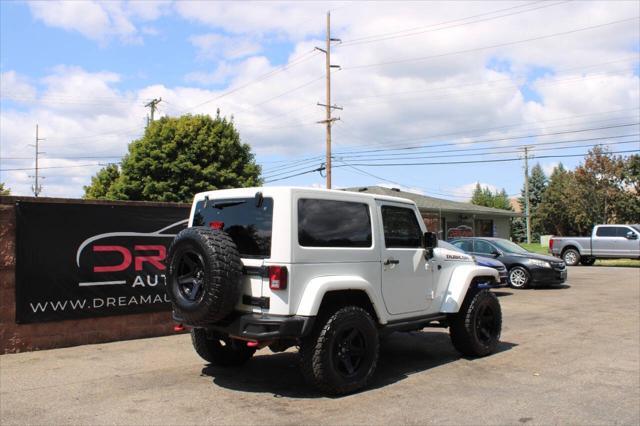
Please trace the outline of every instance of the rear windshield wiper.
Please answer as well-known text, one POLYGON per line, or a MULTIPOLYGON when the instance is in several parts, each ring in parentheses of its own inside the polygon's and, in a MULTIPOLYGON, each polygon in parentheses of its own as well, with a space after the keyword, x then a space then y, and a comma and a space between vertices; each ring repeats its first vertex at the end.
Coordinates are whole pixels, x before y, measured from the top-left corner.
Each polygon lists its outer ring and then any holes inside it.
POLYGON ((246 203, 246 200, 243 200, 239 201, 231 201, 223 202, 211 203, 210 207, 222 210, 223 209, 227 207, 231 207, 239 205, 246 203))

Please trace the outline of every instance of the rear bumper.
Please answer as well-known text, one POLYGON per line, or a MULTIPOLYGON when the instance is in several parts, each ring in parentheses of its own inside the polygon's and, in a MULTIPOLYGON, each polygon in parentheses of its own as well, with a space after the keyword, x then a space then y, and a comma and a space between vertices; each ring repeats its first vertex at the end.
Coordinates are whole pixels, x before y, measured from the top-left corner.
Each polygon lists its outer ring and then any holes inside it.
MULTIPOLYGON (((306 335, 311 331, 315 317, 297 316, 279 316, 248 313, 236 313, 223 321, 204 327, 229 336, 246 340, 264 341, 267 340, 276 340, 286 338, 294 339, 302 337, 306 335)), ((183 322, 180 317, 173 312, 173 320, 179 323, 183 322)))

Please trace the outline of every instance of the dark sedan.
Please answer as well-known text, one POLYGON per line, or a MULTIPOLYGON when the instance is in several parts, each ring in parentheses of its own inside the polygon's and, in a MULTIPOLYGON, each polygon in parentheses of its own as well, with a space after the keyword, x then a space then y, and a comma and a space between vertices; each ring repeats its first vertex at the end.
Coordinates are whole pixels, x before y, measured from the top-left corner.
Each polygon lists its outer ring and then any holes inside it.
POLYGON ((496 238, 473 237, 452 240, 451 243, 466 252, 479 256, 492 257, 502 262, 507 267, 509 285, 514 288, 524 288, 538 286, 558 285, 564 283, 567 277, 566 265, 563 261, 551 256, 542 255, 530 252, 508 240, 496 238))

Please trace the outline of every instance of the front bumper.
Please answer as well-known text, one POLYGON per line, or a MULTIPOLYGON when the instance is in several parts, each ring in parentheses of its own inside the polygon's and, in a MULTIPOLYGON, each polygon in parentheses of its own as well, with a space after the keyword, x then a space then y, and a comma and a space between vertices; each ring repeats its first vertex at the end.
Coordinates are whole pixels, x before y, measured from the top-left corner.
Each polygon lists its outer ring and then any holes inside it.
POLYGON ((531 279, 531 285, 536 286, 553 285, 557 285, 561 284, 565 282, 567 278, 567 268, 562 269, 550 268, 543 268, 537 267, 530 269, 531 279))
MULTIPOLYGON (((302 337, 306 335, 311 331, 315 317, 297 316, 279 316, 250 313, 235 313, 225 320, 203 327, 238 339, 261 341, 288 338, 293 339, 302 337)), ((173 320, 179 323, 183 322, 181 318, 173 311, 173 320)))

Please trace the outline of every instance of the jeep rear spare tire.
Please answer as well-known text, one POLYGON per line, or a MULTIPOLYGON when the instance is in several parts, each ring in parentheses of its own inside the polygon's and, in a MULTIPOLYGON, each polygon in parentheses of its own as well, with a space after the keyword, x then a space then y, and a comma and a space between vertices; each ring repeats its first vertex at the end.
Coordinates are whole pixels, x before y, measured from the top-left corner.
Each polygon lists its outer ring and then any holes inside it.
POLYGON ((242 265, 239 253, 232 239, 223 231, 202 227, 191 227, 180 232, 175 238, 169 249, 168 262, 168 277, 166 289, 176 314, 187 324, 195 326, 209 324, 223 319, 231 313, 240 296, 241 288, 242 265))

